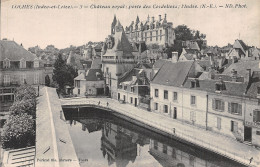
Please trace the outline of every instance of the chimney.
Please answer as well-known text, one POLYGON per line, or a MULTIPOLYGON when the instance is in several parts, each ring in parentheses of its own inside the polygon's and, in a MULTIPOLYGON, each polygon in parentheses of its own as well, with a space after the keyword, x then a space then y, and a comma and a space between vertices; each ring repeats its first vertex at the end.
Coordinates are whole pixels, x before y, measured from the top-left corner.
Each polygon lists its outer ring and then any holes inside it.
POLYGON ((152 22, 154 22, 154 15, 152 18, 152 22))
POLYGON ((159 15, 159 21, 161 21, 161 15, 159 15))
POLYGON ((165 14, 165 19, 164 17, 165 21, 167 18, 167 14, 165 14))
POLYGON ((150 18, 148 14, 148 16, 147 19, 148 23, 150 18))
POLYGON ((237 82, 237 77, 238 79, 237 75, 237 71, 234 69, 233 68, 231 72, 232 82, 237 82))
POLYGON ((178 52, 172 52, 172 62, 174 63, 178 62, 178 52))

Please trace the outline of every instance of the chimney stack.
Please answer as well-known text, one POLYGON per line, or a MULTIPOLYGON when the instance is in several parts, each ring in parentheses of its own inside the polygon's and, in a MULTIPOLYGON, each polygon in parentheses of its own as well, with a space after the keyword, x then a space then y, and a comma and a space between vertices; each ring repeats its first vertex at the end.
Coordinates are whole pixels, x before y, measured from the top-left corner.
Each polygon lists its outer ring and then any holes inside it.
POLYGON ((148 14, 148 16, 147 19, 148 23, 150 18, 148 14))
POLYGON ((165 19, 164 17, 165 21, 167 18, 167 14, 165 14, 165 19))
POLYGON ((152 22, 154 22, 154 15, 152 18, 152 22))
POLYGON ((178 52, 172 52, 172 61, 173 63, 178 62, 178 52))
POLYGON ((159 15, 159 21, 161 21, 161 15, 159 15))

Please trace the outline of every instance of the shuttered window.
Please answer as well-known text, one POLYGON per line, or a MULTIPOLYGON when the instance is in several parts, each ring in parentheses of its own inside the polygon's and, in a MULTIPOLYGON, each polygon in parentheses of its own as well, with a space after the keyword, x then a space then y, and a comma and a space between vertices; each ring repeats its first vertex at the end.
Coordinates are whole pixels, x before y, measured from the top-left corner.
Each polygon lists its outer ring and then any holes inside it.
POLYGON ((238 115, 242 115, 242 105, 237 103, 228 103, 228 112, 232 114, 238 115))
POLYGON ((253 122, 257 122, 256 123, 258 122, 259 124, 260 120, 260 110, 254 110, 253 113, 253 122))
POLYGON ((224 101, 223 101, 219 99, 212 99, 212 109, 218 111, 224 111, 225 105, 224 101))

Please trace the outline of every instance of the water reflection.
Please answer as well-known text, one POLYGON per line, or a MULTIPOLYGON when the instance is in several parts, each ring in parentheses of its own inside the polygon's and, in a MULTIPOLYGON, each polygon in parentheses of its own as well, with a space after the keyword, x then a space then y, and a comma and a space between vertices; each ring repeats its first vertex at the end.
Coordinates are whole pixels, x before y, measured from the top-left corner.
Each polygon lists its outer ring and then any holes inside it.
POLYGON ((65 117, 70 125, 69 128, 75 149, 78 157, 81 158, 88 158, 87 162, 81 163, 81 166, 114 166, 118 167, 135 166, 153 166, 176 167, 205 167, 240 166, 241 165, 225 158, 201 149, 168 138, 128 122, 112 115, 112 114, 101 112, 80 112, 76 114, 73 112, 65 111, 65 117))

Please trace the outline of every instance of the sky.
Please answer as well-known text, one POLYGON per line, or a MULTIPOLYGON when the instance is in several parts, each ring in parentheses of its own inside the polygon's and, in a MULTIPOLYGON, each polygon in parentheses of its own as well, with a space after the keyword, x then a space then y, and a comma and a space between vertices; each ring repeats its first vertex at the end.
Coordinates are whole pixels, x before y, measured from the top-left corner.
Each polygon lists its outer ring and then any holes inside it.
POLYGON ((121 2, 117 0, 35 0, 2 0, 1 7, 1 39, 6 38, 21 43, 26 48, 38 45, 43 48, 50 44, 52 44, 59 49, 67 47, 71 45, 78 46, 85 44, 89 41, 104 41, 106 37, 110 34, 110 28, 114 15, 118 18, 124 27, 130 25, 131 21, 135 21, 137 14, 141 21, 147 19, 148 13, 150 17, 154 16, 158 20, 158 15, 162 15, 163 18, 166 13, 168 22, 172 22, 174 27, 183 24, 187 25, 189 28, 197 30, 207 35, 207 39, 208 45, 215 46, 224 46, 229 43, 233 44, 236 39, 242 39, 247 45, 260 47, 260 23, 259 19, 260 13, 260 0, 167 0, 163 1, 153 0, 148 1, 134 0, 128 0, 121 2), (128 7, 132 5, 151 5, 151 8, 123 9, 111 9, 104 8, 100 9, 90 9, 90 7, 81 9, 77 8, 71 9, 16 9, 14 5, 43 5, 48 6, 56 5, 89 6, 93 4, 96 5, 110 6, 115 5, 124 5, 128 7), (227 4, 242 4, 246 4, 247 8, 209 8, 205 9, 199 8, 197 9, 193 8, 163 9, 153 8, 153 5, 161 5, 163 4, 176 5, 181 7, 181 5, 198 5, 198 7, 202 4, 224 6, 227 4))

